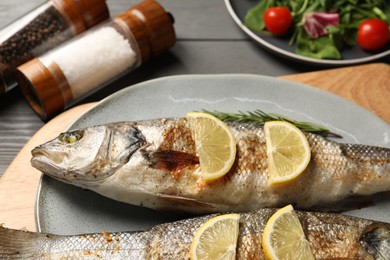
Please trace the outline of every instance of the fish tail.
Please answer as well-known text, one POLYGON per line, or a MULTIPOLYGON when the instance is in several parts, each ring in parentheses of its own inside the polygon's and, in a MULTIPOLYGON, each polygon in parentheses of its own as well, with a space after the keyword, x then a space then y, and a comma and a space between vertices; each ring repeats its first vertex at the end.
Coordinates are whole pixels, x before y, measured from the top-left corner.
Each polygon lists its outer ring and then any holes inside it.
POLYGON ((0 225, 0 259, 22 259, 39 257, 36 252, 36 246, 41 237, 38 233, 36 233, 25 231, 10 229, 4 227, 0 225))
POLYGON ((339 146, 345 156, 356 164, 357 168, 351 167, 355 172, 356 179, 361 184, 356 187, 355 193, 359 195, 368 195, 380 192, 389 191, 390 183, 390 149, 386 148, 363 145, 343 144, 339 146))
POLYGON ((347 157, 357 162, 376 165, 381 166, 388 166, 390 162, 390 149, 388 148, 364 145, 350 144, 340 144, 340 148, 347 157))

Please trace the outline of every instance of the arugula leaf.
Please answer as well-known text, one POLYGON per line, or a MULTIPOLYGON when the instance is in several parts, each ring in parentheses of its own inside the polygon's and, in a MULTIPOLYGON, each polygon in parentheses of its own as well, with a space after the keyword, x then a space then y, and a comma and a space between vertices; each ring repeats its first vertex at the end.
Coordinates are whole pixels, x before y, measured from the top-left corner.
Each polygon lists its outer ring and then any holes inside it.
POLYGON ((385 15, 385 21, 388 22, 386 23, 390 25, 390 4, 389 4, 382 10, 384 15, 385 15))
POLYGON ((352 46, 357 44, 357 30, 351 29, 346 28, 345 30, 344 28, 344 33, 342 34, 343 40, 345 44, 345 45, 352 46))
POLYGON ((331 33, 325 36, 320 37, 316 39, 311 38, 302 28, 298 34, 297 38, 296 53, 300 55, 320 59, 341 59, 341 54, 335 44, 335 43, 331 33))
POLYGON ((270 0, 272 1, 262 1, 254 7, 248 10, 248 11, 244 19, 244 25, 253 30, 257 32, 261 32, 261 31, 265 30, 265 24, 263 20, 263 16, 265 11, 270 7, 275 5, 275 1, 270 0))

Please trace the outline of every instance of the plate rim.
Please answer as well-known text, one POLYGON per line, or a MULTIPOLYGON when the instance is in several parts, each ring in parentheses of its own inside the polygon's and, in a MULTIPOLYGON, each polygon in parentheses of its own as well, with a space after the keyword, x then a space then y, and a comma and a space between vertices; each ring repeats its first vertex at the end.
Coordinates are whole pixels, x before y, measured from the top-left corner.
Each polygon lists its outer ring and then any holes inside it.
MULTIPOLYGON (((336 101, 340 101, 361 111, 381 122, 386 123, 385 121, 375 114, 360 105, 353 102, 343 97, 322 89, 320 89, 305 83, 270 76, 247 73, 222 73, 218 74, 187 74, 167 76, 159 77, 133 84, 115 92, 99 101, 76 117, 63 131, 66 131, 72 128, 75 123, 91 111, 97 108, 108 101, 119 96, 124 92, 132 91, 134 89, 141 88, 148 85, 152 82, 165 81, 172 79, 183 78, 218 78, 223 79, 227 77, 243 78, 262 79, 278 82, 285 82, 290 85, 293 85, 299 88, 313 93, 316 92, 331 98, 336 101)), ((42 226, 40 205, 42 198, 42 181, 45 175, 41 173, 35 197, 34 210, 35 224, 38 232, 42 232, 43 230, 42 226)))
POLYGON ((385 57, 390 55, 390 49, 386 51, 376 54, 367 57, 354 59, 344 60, 318 59, 317 59, 300 55, 290 52, 286 51, 283 49, 273 45, 269 43, 263 39, 243 24, 240 18, 238 17, 231 4, 231 0, 224 0, 228 12, 240 29, 246 33, 253 40, 270 51, 274 53, 296 61, 304 62, 309 64, 320 65, 335 66, 354 65, 361 64, 374 61, 385 57))

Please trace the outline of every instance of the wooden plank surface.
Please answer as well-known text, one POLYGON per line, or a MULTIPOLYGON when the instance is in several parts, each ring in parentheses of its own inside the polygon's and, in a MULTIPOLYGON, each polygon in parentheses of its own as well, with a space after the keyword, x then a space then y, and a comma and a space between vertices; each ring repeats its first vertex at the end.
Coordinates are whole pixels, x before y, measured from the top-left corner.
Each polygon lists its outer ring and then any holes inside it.
MULTIPOLYGON (((30 152, 33 147, 55 137, 75 119, 80 114, 93 105, 93 103, 89 103, 74 108, 60 115, 49 122, 40 129, 19 153, 16 157, 0 180, 0 223, 2 223, 7 227, 20 229, 25 227, 29 230, 35 230, 34 213, 34 209, 35 197, 40 176, 40 172, 30 166, 29 161, 31 157, 30 152)), ((389 101, 390 93, 390 66, 386 64, 372 64, 345 68, 328 70, 299 74, 284 76, 280 78, 300 82, 325 90, 332 92, 359 104, 381 117, 382 119, 390 124, 390 105, 389 101)))
MULTIPOLYGON (((387 64, 371 64, 359 66, 335 69, 326 72, 319 71, 301 74, 299 80, 303 83, 323 89, 343 97, 360 105, 378 116, 385 121, 390 124, 390 66, 387 64)), ((295 80, 295 75, 281 77, 288 80, 295 80)))
MULTIPOLYGON (((179 40, 186 39, 195 39, 199 40, 212 39, 231 39, 235 40, 242 39, 248 39, 248 37, 239 30, 227 11, 223 0, 157 0, 166 10, 174 15, 176 32, 181 32, 177 35, 179 40)), ((0 0, 0 29, 43 3, 47 2, 47 0, 0 0)), ((106 0, 111 16, 114 16, 125 11, 143 0, 106 0)))
MULTIPOLYGON (((240 31, 228 12, 223 0, 158 0, 159 3, 169 12, 174 15, 175 23, 175 27, 179 41, 184 40, 194 40, 198 41, 207 40, 247 40, 250 38, 240 31)), ((117 15, 132 6, 142 0, 107 0, 111 15, 117 15)))

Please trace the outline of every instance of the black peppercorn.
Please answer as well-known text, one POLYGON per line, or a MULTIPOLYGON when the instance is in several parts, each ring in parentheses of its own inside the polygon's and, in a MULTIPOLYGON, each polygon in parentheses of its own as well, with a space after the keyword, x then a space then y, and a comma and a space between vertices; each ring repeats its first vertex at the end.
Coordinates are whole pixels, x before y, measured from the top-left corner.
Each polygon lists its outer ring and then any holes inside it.
POLYGON ((0 95, 6 92, 16 85, 12 79, 13 73, 18 66, 36 57, 57 46, 76 35, 108 18, 109 16, 108 8, 104 0, 51 0, 37 8, 24 17, 16 21, 0 31, 0 95))

